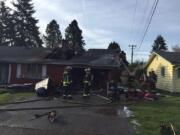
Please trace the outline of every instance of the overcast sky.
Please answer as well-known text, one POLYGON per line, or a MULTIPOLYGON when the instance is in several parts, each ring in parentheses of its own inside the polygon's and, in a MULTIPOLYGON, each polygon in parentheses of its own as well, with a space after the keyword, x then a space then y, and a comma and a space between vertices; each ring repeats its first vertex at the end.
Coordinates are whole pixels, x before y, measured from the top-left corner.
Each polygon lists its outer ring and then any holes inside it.
MULTIPOLYGON (((39 19, 39 24, 41 33, 44 33, 47 24, 53 19, 57 20, 60 26, 60 29, 64 37, 64 30, 73 19, 77 20, 81 29, 83 30, 83 34, 86 44, 86 48, 107 48, 109 42, 114 41, 118 42, 123 50, 127 53, 128 60, 130 57, 130 48, 127 46, 130 44, 135 44, 138 46, 135 50, 135 59, 146 60, 148 57, 153 42, 157 35, 161 34, 165 38, 169 48, 171 51, 171 46, 173 46, 180 43, 180 0, 160 0, 155 14, 146 37, 141 47, 139 49, 139 45, 142 38, 144 26, 145 24, 154 0, 137 0, 137 4, 135 0, 33 0, 34 5, 36 10, 35 17, 39 19)), ((10 1, 12 0, 5 0, 10 1)))

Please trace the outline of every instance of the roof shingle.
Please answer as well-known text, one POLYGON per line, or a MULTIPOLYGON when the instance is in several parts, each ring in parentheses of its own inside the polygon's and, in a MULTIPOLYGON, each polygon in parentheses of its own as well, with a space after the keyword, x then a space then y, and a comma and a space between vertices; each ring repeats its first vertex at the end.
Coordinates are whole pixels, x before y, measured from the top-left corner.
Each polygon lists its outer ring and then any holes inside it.
POLYGON ((180 52, 166 52, 160 51, 162 52, 155 52, 158 54, 173 64, 180 64, 180 52))

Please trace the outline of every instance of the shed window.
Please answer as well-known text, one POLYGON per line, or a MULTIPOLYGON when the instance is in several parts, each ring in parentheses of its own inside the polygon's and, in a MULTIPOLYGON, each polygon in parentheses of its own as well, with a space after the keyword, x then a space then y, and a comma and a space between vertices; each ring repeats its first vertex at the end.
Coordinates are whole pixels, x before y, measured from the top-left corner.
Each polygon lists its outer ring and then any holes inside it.
POLYGON ((180 78, 180 68, 178 68, 177 71, 177 77, 180 78))
POLYGON ((23 66, 22 64, 21 71, 21 78, 34 79, 41 79, 42 77, 42 65, 36 64, 24 64, 23 66))
POLYGON ((161 67, 161 76, 165 76, 165 67, 161 67))

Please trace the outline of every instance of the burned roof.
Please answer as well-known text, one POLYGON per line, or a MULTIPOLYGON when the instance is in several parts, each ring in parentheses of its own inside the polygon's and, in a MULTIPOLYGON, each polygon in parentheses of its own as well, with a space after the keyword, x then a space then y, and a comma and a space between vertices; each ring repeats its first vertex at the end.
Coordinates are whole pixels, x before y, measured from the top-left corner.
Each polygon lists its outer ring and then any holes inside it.
POLYGON ((106 49, 89 49, 88 51, 81 56, 77 57, 75 57, 69 61, 73 61, 73 63, 84 65, 90 66, 93 67, 118 67, 120 66, 118 60, 116 58, 116 53, 115 53, 112 51, 110 51, 106 49))
POLYGON ((80 56, 75 56, 70 59, 62 59, 60 58, 56 59, 52 59, 49 57, 47 56, 52 55, 53 57, 53 52, 57 53, 56 52, 55 49, 39 48, 35 48, 15 47, 10 47, 0 46, 0 62, 13 63, 27 63, 46 64, 54 64, 63 65, 82 66, 101 67, 114 67, 116 68, 120 66, 120 64, 117 59, 116 57, 116 53, 112 51, 110 51, 106 49, 90 49, 80 56))
POLYGON ((46 57, 52 50, 53 49, 41 48, 35 48, 19 47, 14 47, 4 46, 0 46, 0 59, 4 58, 8 59, 9 58, 11 59, 12 58, 16 59, 15 58, 19 59, 18 58, 28 59, 29 58, 34 59, 36 58, 41 59, 46 57))
POLYGON ((154 52, 158 54, 170 62, 170 63, 175 64, 180 64, 180 52, 166 52, 160 51, 162 52, 154 52))

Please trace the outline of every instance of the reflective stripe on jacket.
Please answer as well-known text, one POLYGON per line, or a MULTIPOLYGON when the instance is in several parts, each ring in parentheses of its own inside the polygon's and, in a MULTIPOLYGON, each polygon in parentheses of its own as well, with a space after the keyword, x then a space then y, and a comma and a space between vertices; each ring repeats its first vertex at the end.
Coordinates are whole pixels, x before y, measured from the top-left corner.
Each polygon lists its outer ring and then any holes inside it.
POLYGON ((68 86, 71 82, 69 73, 66 71, 65 71, 63 75, 63 86, 68 86))

